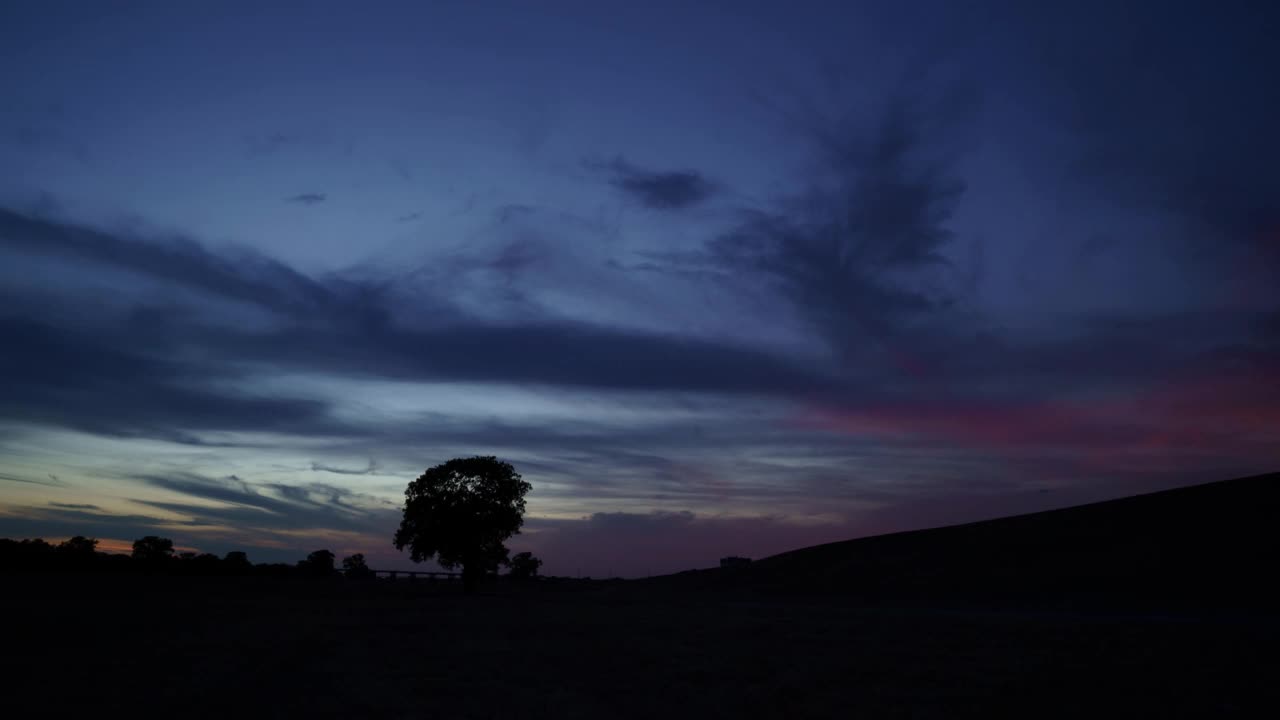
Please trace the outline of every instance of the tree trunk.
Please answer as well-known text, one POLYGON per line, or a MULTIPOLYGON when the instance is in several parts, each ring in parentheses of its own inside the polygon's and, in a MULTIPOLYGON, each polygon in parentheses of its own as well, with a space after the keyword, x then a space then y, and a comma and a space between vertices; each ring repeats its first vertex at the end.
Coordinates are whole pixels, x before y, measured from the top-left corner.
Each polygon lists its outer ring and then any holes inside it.
POLYGON ((462 570, 462 579, 464 592, 468 594, 473 593, 478 589, 483 572, 479 563, 464 563, 462 570))

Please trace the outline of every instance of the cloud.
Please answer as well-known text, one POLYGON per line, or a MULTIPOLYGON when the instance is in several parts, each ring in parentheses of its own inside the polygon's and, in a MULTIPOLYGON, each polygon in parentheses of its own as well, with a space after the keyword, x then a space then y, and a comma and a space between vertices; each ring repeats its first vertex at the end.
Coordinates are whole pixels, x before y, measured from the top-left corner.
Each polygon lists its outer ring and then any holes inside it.
POLYGON ((316 205, 324 202, 328 199, 325 193, 303 193, 287 198, 285 202, 307 205, 316 205))
POLYGON ((754 274, 776 284, 801 313, 843 354, 899 339, 921 316, 946 311, 958 290, 946 282, 951 263, 943 252, 954 236, 948 224, 965 187, 938 156, 925 129, 939 123, 920 102, 897 98, 890 100, 878 124, 867 131, 828 132, 813 139, 820 152, 820 165, 809 189, 774 210, 747 210, 739 226, 708 243, 706 261, 734 271, 754 274))
POLYGON ((325 472, 344 475, 367 475, 375 473, 378 468, 377 464, 372 458, 369 459, 367 467, 358 469, 351 469, 332 466, 313 461, 311 464, 311 470, 315 472, 325 472))
MULTIPOLYGON (((747 392, 812 387, 821 381, 780 358, 758 350, 674 334, 661 334, 548 318, 529 318, 515 326, 466 316, 448 308, 445 301, 414 294, 415 307, 438 307, 430 327, 413 327, 390 319, 399 314, 397 289, 380 282, 363 282, 337 277, 322 283, 276 261, 244 252, 233 261, 187 241, 164 245, 0 211, 0 246, 26 252, 55 253, 77 261, 128 268, 175 285, 242 302, 276 313, 278 322, 266 329, 215 327, 194 323, 186 311, 148 313, 145 325, 124 324, 69 339, 61 329, 12 318, 5 330, 19 343, 40 344, 44 350, 70 356, 74 343, 103 341, 106 372, 132 373, 131 378, 171 377, 184 371, 178 362, 161 358, 148 361, 131 348, 169 343, 200 347, 210 356, 333 372, 411 379, 491 380, 627 388, 659 388, 747 392), (509 354, 520 347, 521 357, 509 354)), ((494 261, 507 270, 520 261, 504 254, 494 261)), ((40 363, 33 359, 26 367, 37 374, 40 363)))
POLYGON ((49 505, 53 507, 65 509, 78 510, 101 510, 99 506, 92 504, 64 503, 58 502, 50 502, 49 505))
POLYGON ((827 388, 829 402, 874 402, 879 397, 935 391, 950 367, 939 368, 934 358, 980 363, 993 344, 980 339, 993 336, 988 321, 968 310, 975 274, 954 260, 952 219, 967 189, 957 170, 956 141, 970 113, 970 103, 949 92, 936 98, 914 88, 889 95, 874 112, 859 114, 856 121, 832 121, 816 113, 791 119, 815 157, 812 167, 794 185, 799 189, 768 205, 739 209, 735 224, 710 238, 699 250, 648 254, 644 272, 698 278, 699 282, 786 307, 830 352, 838 382, 827 388))
POLYGON ((702 204, 718 192, 717 186, 699 173, 691 170, 658 172, 641 169, 620 157, 608 163, 589 163, 589 166, 607 171, 610 175, 610 183, 644 206, 656 210, 682 210, 702 204))
MULTIPOLYGON (((112 300, 120 309, 84 296, 74 283, 33 288, 17 285, 0 292, 14 315, 0 314, 0 337, 11 351, 0 357, 0 380, 7 399, 0 416, 23 422, 57 425, 114 437, 153 437, 214 447, 220 443, 200 437, 202 431, 262 431, 308 435, 359 437, 383 431, 375 421, 337 420, 328 401, 266 389, 257 378, 282 373, 316 373, 335 378, 372 378, 420 382, 465 381, 621 390, 680 391, 765 395, 817 392, 831 381, 774 354, 735 344, 572 321, 534 319, 518 325, 471 318, 439 301, 431 325, 405 321, 401 300, 411 292, 387 283, 332 277, 319 281, 277 262, 248 252, 225 257, 189 241, 148 241, 0 210, 0 251, 9 251, 15 269, 37 256, 90 276, 115 267, 187 294, 187 305, 164 306, 132 299, 129 281, 120 282, 112 300), (211 301, 228 300, 262 314, 249 324, 211 301)), ((432 297, 414 294, 414 309, 432 307, 432 297)))
MULTIPOLYGON (((72 267, 78 262, 121 269, 230 300, 245 302, 278 312, 307 315, 317 312, 337 313, 349 301, 335 302, 334 288, 327 287, 280 262, 246 250, 222 254, 213 253, 194 241, 178 238, 151 241, 118 233, 105 232, 74 224, 45 219, 0 208, 0 249, 40 256, 50 256, 72 267)), ((344 288, 358 293, 360 288, 344 288)))
POLYGON ((176 501, 135 498, 133 502, 187 516, 185 525, 204 526, 222 530, 254 528, 268 534, 305 530, 362 533, 390 536, 398 519, 398 509, 388 501, 349 489, 320 483, 302 485, 250 482, 235 476, 217 479, 191 473, 180 472, 161 475, 145 474, 133 477, 149 487, 178 494, 186 499, 176 501))
POLYGON ((280 398, 241 391, 208 389, 209 381, 226 375, 215 362, 176 362, 153 347, 147 352, 148 331, 135 327, 113 328, 104 333, 79 333, 35 322, 0 317, 0 337, 10 350, 0 357, 0 384, 7 397, 0 416, 11 420, 59 425, 93 433, 119 437, 143 436, 185 441, 194 430, 269 429, 323 434, 336 432, 339 426, 328 419, 325 403, 303 398, 280 398))
POLYGON ((0 530, 0 536, 15 538, 49 537, 54 538, 80 535, 100 538, 139 537, 159 532, 167 532, 173 527, 171 522, 147 515, 108 514, 90 510, 70 508, 0 505, 0 530))
POLYGON ((54 476, 49 476, 50 480, 38 479, 5 473, 0 473, 0 480, 8 482, 37 485, 44 485, 52 487, 63 487, 64 483, 60 482, 54 476))
POLYGON ((977 447, 994 454, 1057 447, 1098 455, 1138 450, 1148 459, 1169 443, 1155 438, 1181 438, 1196 451, 1261 458, 1268 437, 1241 440, 1249 425, 1233 421, 1227 434, 1195 431, 1213 412, 1228 417, 1266 417, 1277 400, 1265 396, 1252 403, 1239 390, 1268 382, 1255 376, 1230 391, 1231 407, 1213 411, 1205 395, 1179 417, 1150 412, 1150 400, 1164 383, 1196 382, 1192 368, 1226 349, 1267 356, 1276 343, 1241 313, 1196 317, 1180 313, 1063 317, 1053 324, 1012 333, 972 310, 966 293, 975 290, 954 259, 952 220, 966 193, 949 136, 964 122, 968 108, 962 103, 930 102, 920 95, 892 96, 874 124, 835 126, 819 118, 803 118, 818 159, 805 190, 771 207, 745 209, 737 226, 710 241, 702 251, 650 255, 645 271, 701 272, 708 283, 772 288, 818 331, 838 357, 840 381, 816 405, 813 425, 893 445, 977 447), (1144 409, 1117 415, 1117 407, 1144 409))

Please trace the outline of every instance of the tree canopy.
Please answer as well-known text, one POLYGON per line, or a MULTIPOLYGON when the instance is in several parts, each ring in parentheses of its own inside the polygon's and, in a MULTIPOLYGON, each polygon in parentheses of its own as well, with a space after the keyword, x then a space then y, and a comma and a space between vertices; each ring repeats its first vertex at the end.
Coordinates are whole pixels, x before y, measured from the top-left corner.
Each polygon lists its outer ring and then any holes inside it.
POLYGON ((58 544, 58 550, 77 555, 85 555, 92 556, 96 551, 99 540, 78 535, 58 544))
POLYGON ((174 546, 171 539, 155 536, 145 536, 134 541, 132 548, 132 558, 137 561, 154 563, 169 560, 173 556, 174 546))
POLYGON ((306 559, 298 563, 299 570, 309 575, 321 577, 325 577, 333 575, 335 571, 335 555, 332 551, 324 549, 311 552, 306 559))
POLYGON ((513 556, 510 560, 509 578, 520 580, 528 580, 535 579, 542 564, 542 561, 534 556, 531 552, 521 552, 513 556))
POLYGON ((343 559, 342 564, 344 576, 349 579, 365 579, 372 578, 374 573, 368 566, 362 553, 357 553, 343 559))
POLYGON ((465 586, 471 590, 479 578, 506 562, 508 551, 503 542, 521 529, 526 506, 524 496, 532 488, 511 465, 492 456, 479 456, 468 458, 457 458, 431 468, 409 484, 406 490, 402 521, 394 539, 394 546, 401 551, 408 547, 412 561, 420 562, 434 558, 443 567, 450 569, 461 566, 465 586))

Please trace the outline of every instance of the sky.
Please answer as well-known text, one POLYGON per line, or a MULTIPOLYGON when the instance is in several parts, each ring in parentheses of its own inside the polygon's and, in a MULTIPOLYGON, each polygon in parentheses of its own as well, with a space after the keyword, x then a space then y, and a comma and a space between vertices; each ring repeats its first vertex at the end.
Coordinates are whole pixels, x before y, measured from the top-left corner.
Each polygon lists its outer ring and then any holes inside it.
POLYGON ((16 1, 0 7, 0 537, 89 535, 118 550, 143 534, 171 536, 180 547, 289 563, 318 548, 365 553, 373 567, 409 567, 391 544, 407 482, 452 456, 499 455, 532 482, 524 530, 507 545, 542 556, 549 575, 638 576, 713 565, 724 555, 759 557, 821 542, 1007 515, 1276 470, 1280 463, 1280 172, 1280 14, 1271 3, 743 2, 82 3, 16 1))

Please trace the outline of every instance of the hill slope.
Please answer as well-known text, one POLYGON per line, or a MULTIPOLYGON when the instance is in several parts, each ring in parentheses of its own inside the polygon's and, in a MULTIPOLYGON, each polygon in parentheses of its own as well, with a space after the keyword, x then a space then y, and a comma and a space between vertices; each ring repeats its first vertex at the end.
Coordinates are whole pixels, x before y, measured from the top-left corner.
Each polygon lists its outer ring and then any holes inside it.
POLYGON ((739 569, 700 571, 677 576, 683 584, 791 593, 844 594, 869 603, 1051 607, 1210 608, 1280 608, 1280 594, 1269 588, 1280 560, 1280 472, 1182 488, 1075 507, 954 526, 884 535, 821 545, 780 554, 739 569))

